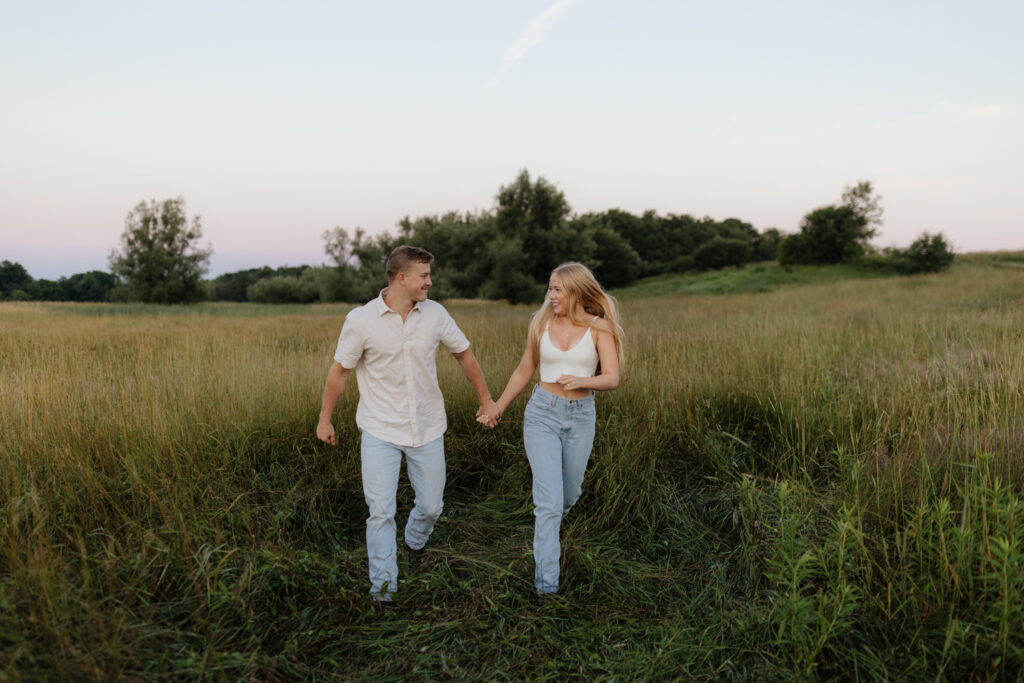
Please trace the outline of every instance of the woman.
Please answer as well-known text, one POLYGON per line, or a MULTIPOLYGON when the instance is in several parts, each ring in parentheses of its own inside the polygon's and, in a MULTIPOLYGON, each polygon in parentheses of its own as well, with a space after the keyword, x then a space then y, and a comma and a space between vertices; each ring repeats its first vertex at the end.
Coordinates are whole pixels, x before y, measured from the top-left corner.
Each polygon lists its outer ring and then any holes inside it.
MULTIPOLYGON (((525 353, 496 404, 502 413, 530 382, 539 366, 541 380, 535 387, 524 413, 524 443, 533 476, 534 522, 535 591, 541 596, 557 592, 559 585, 560 527, 561 519, 578 499, 595 432, 594 390, 612 390, 618 386, 622 351, 622 329, 618 323, 615 300, 602 289, 588 268, 578 263, 564 263, 553 270, 544 304, 531 317, 525 353)), ((480 420, 493 427, 501 417, 482 415, 480 420)))

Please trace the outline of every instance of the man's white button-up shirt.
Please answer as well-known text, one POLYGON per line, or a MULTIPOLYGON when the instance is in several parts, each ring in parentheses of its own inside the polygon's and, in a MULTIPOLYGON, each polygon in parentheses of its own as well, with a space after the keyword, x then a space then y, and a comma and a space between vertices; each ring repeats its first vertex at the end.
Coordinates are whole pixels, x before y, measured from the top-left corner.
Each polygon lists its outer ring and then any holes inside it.
POLYGON ((400 314, 387 306, 384 300, 385 289, 377 298, 353 310, 345 318, 334 359, 346 369, 355 369, 360 395, 356 415, 357 426, 381 440, 400 446, 416 447, 435 440, 446 431, 447 423, 442 394, 438 385, 436 369, 436 350, 440 343, 451 353, 460 353, 470 347, 469 341, 443 306, 431 299, 415 303, 404 323, 400 314))

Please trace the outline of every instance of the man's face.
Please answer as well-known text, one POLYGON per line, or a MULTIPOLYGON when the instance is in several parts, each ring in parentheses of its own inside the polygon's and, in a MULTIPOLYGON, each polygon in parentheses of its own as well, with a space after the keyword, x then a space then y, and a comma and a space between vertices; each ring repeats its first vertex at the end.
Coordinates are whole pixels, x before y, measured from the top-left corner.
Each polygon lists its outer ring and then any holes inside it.
POLYGON ((432 284, 430 276, 431 270, 430 264, 415 262, 407 270, 398 274, 397 279, 397 284, 410 296, 413 301, 419 302, 427 299, 428 291, 432 284))

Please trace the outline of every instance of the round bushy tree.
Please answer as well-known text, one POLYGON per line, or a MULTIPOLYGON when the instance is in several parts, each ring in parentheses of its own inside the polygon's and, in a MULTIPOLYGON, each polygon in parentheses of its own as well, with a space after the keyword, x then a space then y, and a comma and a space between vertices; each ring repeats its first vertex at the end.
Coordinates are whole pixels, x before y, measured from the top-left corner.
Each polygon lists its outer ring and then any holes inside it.
POLYGON ((898 258, 900 271, 906 274, 929 273, 942 271, 950 267, 955 260, 955 254, 945 237, 942 233, 932 234, 925 232, 914 241, 906 250, 902 251, 898 258))
POLYGON ((21 264, 5 260, 0 263, 0 299, 7 298, 18 298, 13 294, 16 292, 23 294, 33 280, 26 270, 21 264))
POLYGON ((120 250, 110 253, 111 272, 126 283, 129 297, 145 302, 170 304, 195 302, 205 298, 201 278, 207 267, 211 250, 196 247, 201 235, 200 219, 196 215, 190 224, 187 218, 184 197, 157 202, 153 200, 139 203, 127 216, 120 250))
POLYGON ((876 233, 876 226, 881 225, 880 197, 874 195, 871 182, 862 181, 854 186, 845 188, 841 204, 821 207, 807 214, 801 223, 800 232, 785 239, 779 247, 779 261, 784 264, 834 264, 854 261, 864 254, 868 242, 876 233))

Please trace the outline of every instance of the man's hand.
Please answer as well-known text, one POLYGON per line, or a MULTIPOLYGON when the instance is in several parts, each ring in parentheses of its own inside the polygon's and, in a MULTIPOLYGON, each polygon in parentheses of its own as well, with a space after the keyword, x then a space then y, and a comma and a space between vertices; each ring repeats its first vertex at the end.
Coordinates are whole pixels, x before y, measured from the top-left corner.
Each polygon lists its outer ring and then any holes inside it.
POLYGON ((336 406, 345 388, 351 370, 345 368, 336 360, 329 369, 323 395, 321 410, 319 414, 316 434, 319 440, 333 446, 337 446, 337 438, 331 420, 336 406))
POLYGON ((317 424, 316 434, 319 440, 335 447, 337 444, 336 434, 332 424, 329 422, 321 422, 317 424))
POLYGON ((501 421, 502 412, 494 401, 490 400, 485 405, 481 405, 476 414, 477 421, 492 429, 501 421))

